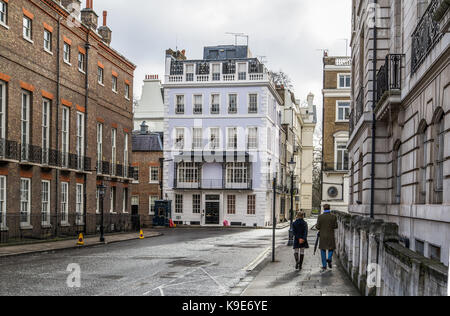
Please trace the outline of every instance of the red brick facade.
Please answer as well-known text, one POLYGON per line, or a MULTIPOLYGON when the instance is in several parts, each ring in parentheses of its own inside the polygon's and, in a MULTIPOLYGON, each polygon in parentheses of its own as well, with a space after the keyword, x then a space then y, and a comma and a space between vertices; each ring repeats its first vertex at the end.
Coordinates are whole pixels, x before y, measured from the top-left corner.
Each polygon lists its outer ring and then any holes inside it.
MULTIPOLYGON (((77 209, 76 184, 83 184, 83 213, 95 216, 97 208, 96 188, 99 183, 104 183, 107 187, 104 203, 105 211, 109 212, 111 186, 116 186, 116 213, 131 212, 129 191, 125 209, 121 208, 124 195, 132 176, 128 166, 119 167, 126 163, 124 146, 126 134, 128 138, 128 164, 131 164, 132 99, 125 96, 125 85, 129 85, 129 96, 132 96, 133 77, 135 66, 108 46, 98 34, 84 24, 73 26, 67 21, 68 12, 52 0, 15 0, 7 2, 8 10, 6 26, 0 24, 0 82, 5 88, 3 115, 5 119, 4 132, 1 136, 3 146, 0 153, 0 175, 6 176, 6 223, 2 225, 3 231, 17 231, 16 223, 8 219, 21 213, 20 178, 31 178, 30 198, 31 225, 21 225, 21 230, 34 231, 41 226, 40 218, 42 207, 42 179, 50 181, 50 213, 59 220, 51 225, 59 224, 61 213, 61 182, 68 182, 68 212, 73 215, 77 209), (116 152, 116 162, 119 166, 117 176, 112 176, 110 172, 97 173, 97 122, 103 123, 103 154, 100 160, 112 164, 112 128, 117 129, 116 152), (23 113, 23 92, 27 92, 30 98, 28 123, 30 152, 24 152, 23 113), (46 151, 43 142, 43 100, 49 100, 49 161, 43 158, 46 151), (68 134, 68 151, 63 150, 63 108, 69 111, 68 134), (23 27, 24 16, 31 20, 31 39, 25 39, 23 27), (49 50, 44 49, 44 30, 51 33, 51 46, 49 50), (64 61, 64 44, 70 44, 70 57, 68 62, 64 61), (103 66, 104 84, 98 82, 99 63, 103 66), (79 53, 84 57, 83 71, 79 69, 79 53), (117 77, 117 93, 112 90, 113 76, 117 77), (84 133, 84 141, 78 141, 77 132, 84 133), (78 119, 83 121, 84 128, 78 128, 78 119), (84 146, 84 155, 76 151, 84 146)), ((85 232, 94 232, 96 228, 95 221, 86 218, 85 232)))

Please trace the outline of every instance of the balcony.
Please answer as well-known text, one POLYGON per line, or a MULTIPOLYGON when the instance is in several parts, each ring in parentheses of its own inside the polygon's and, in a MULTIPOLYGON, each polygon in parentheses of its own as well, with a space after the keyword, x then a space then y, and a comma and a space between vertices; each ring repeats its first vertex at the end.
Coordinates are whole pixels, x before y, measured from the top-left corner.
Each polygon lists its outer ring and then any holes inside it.
POLYGON ((356 106, 355 113, 355 124, 357 125, 364 112, 364 89, 365 88, 361 87, 358 95, 356 99, 355 108, 356 106))
POLYGON ((332 172, 339 173, 348 173, 349 171, 349 162, 348 160, 346 161, 337 163, 335 162, 324 162, 323 165, 323 172, 334 173, 332 172))
POLYGON ((19 145, 17 142, 8 140, 6 139, 0 139, 0 160, 9 160, 18 161, 19 159, 19 145))
POLYGON ((235 182, 231 183, 223 179, 201 179, 203 180, 188 182, 181 182, 177 180, 175 184, 175 189, 199 190, 252 190, 253 186, 252 184, 252 180, 241 182, 235 182))
POLYGON ((20 147, 20 162, 23 163, 28 164, 26 163, 35 164, 41 164, 42 160, 42 148, 40 147, 29 144, 21 144, 20 147))
POLYGON ((415 74, 428 56, 432 50, 441 39, 444 34, 441 30, 440 22, 435 20, 435 16, 439 16, 438 11, 441 7, 441 0, 432 0, 412 35, 412 47, 411 70, 412 74, 415 74))
POLYGON ((385 64, 381 67, 377 75, 377 100, 376 112, 382 115, 384 111, 386 104, 398 104, 401 102, 402 66, 402 60, 403 56, 399 54, 391 54, 386 56, 386 60, 385 64))
POLYGON ((237 82, 242 83, 267 82, 273 84, 268 72, 267 68, 256 59, 249 59, 245 60, 233 60, 217 62, 193 61, 172 61, 171 63, 170 74, 166 74, 165 84, 178 84, 209 83, 220 84, 237 82), (220 64, 220 68, 212 67, 214 66, 220 64), (240 68, 244 63, 245 67, 240 68))

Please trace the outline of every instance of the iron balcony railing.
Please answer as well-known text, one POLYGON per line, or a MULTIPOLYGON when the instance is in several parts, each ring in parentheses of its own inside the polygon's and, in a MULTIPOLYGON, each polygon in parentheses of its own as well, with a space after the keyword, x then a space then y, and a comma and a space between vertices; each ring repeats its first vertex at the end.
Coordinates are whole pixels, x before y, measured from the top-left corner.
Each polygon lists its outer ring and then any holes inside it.
POLYGON ((356 104, 355 102, 356 110, 356 118, 355 123, 357 124, 362 116, 364 112, 364 89, 362 86, 359 91, 358 97, 356 99, 356 104))
POLYGON ((384 65, 380 69, 377 75, 377 102, 379 102, 387 91, 401 90, 401 79, 402 61, 402 55, 398 54, 391 54, 386 56, 386 61, 384 65))
POLYGON ((19 159, 19 144, 16 142, 5 139, 0 139, 0 159, 20 160, 19 159))
POLYGON ((230 190, 252 190, 253 186, 253 182, 250 179, 246 181, 238 182, 230 182, 225 179, 204 179, 200 180, 196 180, 188 182, 175 181, 175 189, 192 189, 215 190, 223 190, 221 189, 230 190))
POLYGON ((355 121, 354 123, 355 117, 354 112, 353 110, 350 114, 349 119, 349 131, 350 135, 354 133, 353 132, 355 127, 355 121))
POLYGON ((441 31, 439 22, 434 19, 434 17, 441 4, 441 0, 431 0, 431 1, 428 7, 412 35, 412 46, 411 71, 413 75, 422 64, 431 51, 444 35, 441 31))

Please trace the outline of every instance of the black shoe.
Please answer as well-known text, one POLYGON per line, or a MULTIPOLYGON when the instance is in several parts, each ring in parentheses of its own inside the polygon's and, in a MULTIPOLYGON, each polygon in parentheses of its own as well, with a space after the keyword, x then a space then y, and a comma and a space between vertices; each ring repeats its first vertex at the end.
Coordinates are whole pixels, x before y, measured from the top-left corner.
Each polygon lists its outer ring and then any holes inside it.
POLYGON ((321 272, 326 272, 327 271, 327 267, 322 267, 321 270, 321 272))
POLYGON ((327 260, 328 264, 328 267, 331 269, 333 269, 332 260, 327 260))

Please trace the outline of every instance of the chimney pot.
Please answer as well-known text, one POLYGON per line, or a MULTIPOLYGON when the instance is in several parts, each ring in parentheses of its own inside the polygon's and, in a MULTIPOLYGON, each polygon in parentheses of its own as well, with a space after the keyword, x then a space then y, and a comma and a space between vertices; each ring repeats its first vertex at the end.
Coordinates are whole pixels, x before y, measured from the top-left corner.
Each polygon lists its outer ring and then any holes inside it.
POLYGON ((103 26, 105 26, 106 28, 107 24, 107 11, 103 11, 103 26))

